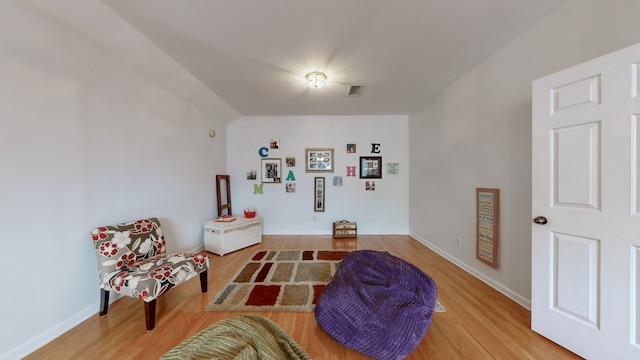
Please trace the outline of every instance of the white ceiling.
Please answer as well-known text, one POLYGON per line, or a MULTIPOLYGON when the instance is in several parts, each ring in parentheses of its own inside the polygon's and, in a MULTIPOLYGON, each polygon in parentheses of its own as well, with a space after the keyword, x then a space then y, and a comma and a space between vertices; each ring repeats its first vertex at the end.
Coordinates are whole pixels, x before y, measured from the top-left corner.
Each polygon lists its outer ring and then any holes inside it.
MULTIPOLYGON (((450 84, 492 53, 567 0, 220 0, 103 0, 104 3, 242 115, 308 115, 407 114, 417 109, 432 96, 450 84), (314 70, 324 71, 329 77, 328 85, 321 89, 313 89, 306 86, 303 75, 314 70), (360 97, 347 97, 350 84, 364 85, 360 97)), ((42 7, 53 7, 57 1, 22 1, 42 7)), ((70 13, 68 9, 58 13, 70 13)))

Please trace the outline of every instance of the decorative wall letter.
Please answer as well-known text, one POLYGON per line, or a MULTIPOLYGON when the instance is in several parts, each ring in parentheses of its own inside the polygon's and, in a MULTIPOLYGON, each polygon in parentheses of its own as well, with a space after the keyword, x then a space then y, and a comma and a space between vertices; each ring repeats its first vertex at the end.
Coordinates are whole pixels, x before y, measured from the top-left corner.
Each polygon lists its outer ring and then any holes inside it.
POLYGON ((347 172, 346 176, 349 177, 355 177, 356 175, 356 167, 354 166, 347 166, 347 172))
POLYGON ((294 174, 292 170, 289 170, 287 178, 286 177, 285 181, 294 181, 296 180, 294 174))
POLYGON ((269 150, 267 147, 261 147, 258 151, 259 156, 264 158, 268 156, 269 150))
POLYGON ((262 183, 260 184, 254 184, 254 194, 263 194, 263 185, 262 183))
POLYGON ((380 144, 378 143, 372 143, 372 148, 371 153, 380 153, 380 144))

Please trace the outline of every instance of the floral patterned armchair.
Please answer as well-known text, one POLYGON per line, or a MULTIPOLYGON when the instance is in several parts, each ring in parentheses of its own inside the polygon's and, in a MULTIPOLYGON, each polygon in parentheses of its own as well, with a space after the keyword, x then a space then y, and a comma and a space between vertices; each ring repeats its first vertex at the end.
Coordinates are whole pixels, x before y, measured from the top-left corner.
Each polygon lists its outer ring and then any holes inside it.
POLYGON ((207 271, 209 267, 209 258, 202 254, 167 254, 165 241, 158 218, 149 218, 108 226, 99 227, 92 230, 92 236, 97 255, 99 274, 99 284, 101 289, 100 310, 100 316, 106 315, 108 310, 109 296, 110 291, 131 297, 137 298, 144 301, 146 324, 147 330, 152 330, 155 325, 155 310, 157 297, 199 274, 201 287, 203 293, 207 292, 207 271))

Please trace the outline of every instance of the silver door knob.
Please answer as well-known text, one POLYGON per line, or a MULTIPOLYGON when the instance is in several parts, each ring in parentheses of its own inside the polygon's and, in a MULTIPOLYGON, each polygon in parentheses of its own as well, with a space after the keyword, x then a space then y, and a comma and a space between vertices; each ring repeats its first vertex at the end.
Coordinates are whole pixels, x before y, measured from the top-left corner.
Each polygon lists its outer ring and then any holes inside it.
POLYGON ((546 217, 542 216, 537 216, 539 217, 535 217, 533 220, 534 223, 540 225, 544 225, 548 223, 548 221, 546 217))

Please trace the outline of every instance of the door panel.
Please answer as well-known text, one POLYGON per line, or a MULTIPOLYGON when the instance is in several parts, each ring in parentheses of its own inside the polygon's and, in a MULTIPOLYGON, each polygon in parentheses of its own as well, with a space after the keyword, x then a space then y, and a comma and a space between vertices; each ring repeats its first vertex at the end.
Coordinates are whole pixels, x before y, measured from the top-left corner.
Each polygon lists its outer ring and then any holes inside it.
POLYGON ((600 147, 600 138, 599 123, 587 123, 574 125, 558 129, 552 129, 553 139, 552 156, 553 182, 552 192, 555 206, 567 206, 599 209, 600 187, 599 183, 600 175, 599 159, 600 147))
POLYGON ((552 100, 551 115, 560 110, 568 109, 572 107, 590 104, 600 104, 600 76, 593 76, 586 79, 567 84, 561 85, 551 90, 552 100))
POLYGON ((640 246, 634 246, 632 249, 632 269, 635 269, 632 275, 632 314, 631 318, 632 340, 633 344, 640 347, 640 246))
POLYGON ((599 262, 600 257, 598 240, 573 235, 553 233, 554 267, 552 273, 554 277, 554 282, 552 298, 554 301, 553 308, 577 320, 582 321, 597 328, 599 327, 599 262))
POLYGON ((632 129, 631 133, 632 137, 631 141, 632 143, 632 182, 633 186, 632 203, 632 214, 638 215, 640 211, 640 145, 638 141, 640 140, 640 115, 635 114, 632 115, 631 124, 632 129))

